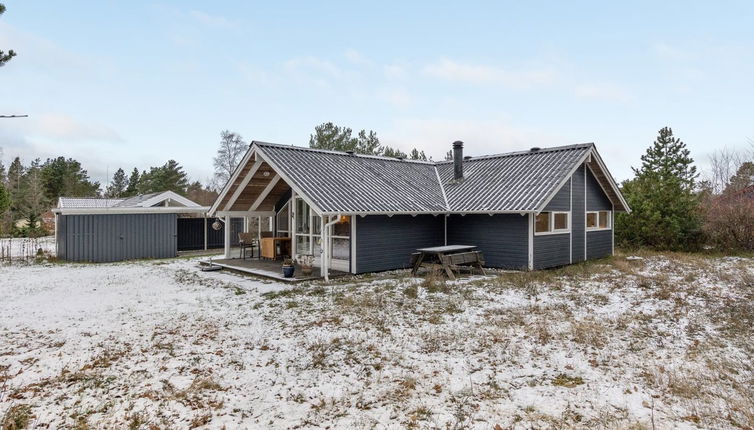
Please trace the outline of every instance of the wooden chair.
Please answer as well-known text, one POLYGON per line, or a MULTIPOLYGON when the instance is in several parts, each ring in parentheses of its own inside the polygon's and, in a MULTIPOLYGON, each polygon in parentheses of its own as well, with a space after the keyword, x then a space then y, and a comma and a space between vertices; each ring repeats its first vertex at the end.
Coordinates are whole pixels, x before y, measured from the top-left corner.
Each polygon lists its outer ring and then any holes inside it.
POLYGON ((239 256, 242 260, 246 258, 246 250, 249 249, 251 250, 250 258, 254 258, 254 250, 255 248, 259 249, 259 243, 258 239, 254 237, 253 233, 247 232, 238 233, 240 252, 239 256))

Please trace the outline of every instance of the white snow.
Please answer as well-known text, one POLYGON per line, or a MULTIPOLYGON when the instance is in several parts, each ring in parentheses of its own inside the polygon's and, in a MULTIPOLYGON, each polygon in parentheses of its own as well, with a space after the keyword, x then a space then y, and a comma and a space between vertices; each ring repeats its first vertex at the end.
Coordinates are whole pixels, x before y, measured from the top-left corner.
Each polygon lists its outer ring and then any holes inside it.
POLYGON ((481 277, 465 277, 454 283, 428 282, 396 272, 325 284, 286 285, 219 272, 199 272, 195 258, 112 264, 0 264, 0 419, 14 405, 30 405, 36 427, 63 428, 83 421, 95 428, 138 427, 275 428, 312 427, 351 428, 496 428, 652 428, 652 419, 657 428, 731 428, 751 426, 746 407, 753 377, 751 328, 730 332, 732 319, 716 319, 727 314, 746 320, 754 288, 751 258, 675 261, 672 256, 651 255, 636 259, 617 257, 611 263, 529 274, 504 273, 481 277))

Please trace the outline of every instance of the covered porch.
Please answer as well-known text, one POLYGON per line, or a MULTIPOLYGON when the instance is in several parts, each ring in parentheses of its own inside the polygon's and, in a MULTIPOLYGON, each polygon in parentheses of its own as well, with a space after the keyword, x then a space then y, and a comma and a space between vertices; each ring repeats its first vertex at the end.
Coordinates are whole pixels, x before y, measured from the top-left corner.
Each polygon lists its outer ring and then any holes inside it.
MULTIPOLYGON (((341 275, 352 271, 351 262, 352 233, 351 217, 336 215, 323 215, 278 166, 252 147, 242 161, 210 210, 210 214, 226 225, 230 223, 231 218, 244 217, 244 232, 255 241, 254 260, 241 260, 239 250, 231 247, 230 229, 225 229, 225 247, 222 262, 214 261, 231 269, 264 276, 274 273, 273 278, 281 274, 281 260, 289 258, 299 265, 303 259, 312 259, 314 270, 311 279, 341 275), (262 248, 266 251, 259 259, 262 248), (270 253, 269 248, 274 248, 276 252, 270 253)), ((300 275, 301 271, 298 267, 295 274, 300 275)))

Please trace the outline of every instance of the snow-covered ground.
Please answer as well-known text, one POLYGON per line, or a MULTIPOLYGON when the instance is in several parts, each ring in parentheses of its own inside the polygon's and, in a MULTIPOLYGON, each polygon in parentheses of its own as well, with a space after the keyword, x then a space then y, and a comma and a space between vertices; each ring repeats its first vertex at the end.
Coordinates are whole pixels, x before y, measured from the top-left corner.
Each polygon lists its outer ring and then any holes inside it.
POLYGON ((0 264, 0 420, 30 418, 30 427, 129 428, 406 428, 634 428, 754 428, 754 372, 752 368, 754 312, 754 260, 647 254, 636 258, 616 257, 611 260, 552 271, 468 277, 452 283, 433 278, 411 279, 403 272, 293 287, 219 272, 198 272, 195 260, 182 259, 116 264, 0 264))

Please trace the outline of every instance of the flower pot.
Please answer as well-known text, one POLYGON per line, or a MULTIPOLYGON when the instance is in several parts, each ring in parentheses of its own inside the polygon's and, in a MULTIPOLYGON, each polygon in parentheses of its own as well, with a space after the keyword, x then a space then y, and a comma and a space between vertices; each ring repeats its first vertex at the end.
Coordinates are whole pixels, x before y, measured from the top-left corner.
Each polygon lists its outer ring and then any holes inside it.
POLYGON ((285 278, 289 278, 293 277, 295 268, 293 267, 295 266, 282 266, 282 269, 283 275, 285 278))
POLYGON ((312 266, 303 266, 301 267, 302 275, 307 276, 311 276, 312 274, 312 266))

